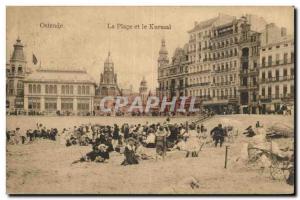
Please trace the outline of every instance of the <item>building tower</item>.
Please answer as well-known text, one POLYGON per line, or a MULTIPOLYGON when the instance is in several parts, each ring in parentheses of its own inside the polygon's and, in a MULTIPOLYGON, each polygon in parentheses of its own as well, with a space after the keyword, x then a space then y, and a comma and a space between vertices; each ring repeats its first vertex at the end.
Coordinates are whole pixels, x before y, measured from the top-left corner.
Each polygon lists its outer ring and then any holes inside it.
POLYGON ((161 47, 159 53, 158 63, 158 67, 164 66, 165 65, 169 63, 168 52, 166 48, 165 41, 165 39, 162 39, 161 43, 161 47))
POLYGON ((24 45, 22 44, 20 39, 18 38, 13 46, 14 46, 13 54, 12 55, 10 59, 6 69, 7 85, 7 95, 6 106, 9 111, 12 112, 12 111, 17 112, 23 110, 24 100, 24 94, 23 81, 25 77, 26 73, 26 62, 23 50, 24 45))
POLYGON ((100 76, 100 81, 99 88, 100 96, 114 96, 119 95, 119 89, 117 83, 117 75, 118 74, 114 73, 114 64, 111 58, 110 52, 108 52, 108 55, 104 63, 104 71, 100 76))
POLYGON ((148 91, 147 82, 145 79, 145 77, 143 77, 142 81, 140 83, 139 91, 139 95, 141 96, 143 104, 146 104, 148 92, 147 94, 148 91))

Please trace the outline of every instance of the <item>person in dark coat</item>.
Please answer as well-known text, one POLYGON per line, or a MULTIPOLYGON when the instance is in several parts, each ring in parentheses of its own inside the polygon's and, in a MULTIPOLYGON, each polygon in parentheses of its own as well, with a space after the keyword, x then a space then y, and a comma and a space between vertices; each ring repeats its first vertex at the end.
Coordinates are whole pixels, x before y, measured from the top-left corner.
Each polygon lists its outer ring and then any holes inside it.
POLYGON ((246 137, 252 137, 256 135, 256 134, 252 128, 252 126, 249 126, 246 130, 246 132, 242 133, 246 135, 246 137))
POLYGON ((120 130, 117 124, 114 124, 114 127, 112 137, 112 145, 114 149, 115 149, 115 148, 118 144, 119 136, 120 138, 119 132, 120 130))
POLYGON ((129 138, 129 125, 128 124, 124 124, 123 130, 124 128, 123 132, 124 134, 124 138, 125 140, 129 138))
POLYGON ((220 124, 211 130, 211 134, 213 138, 213 139, 215 142, 215 146, 216 148, 219 142, 220 144, 220 146, 221 148, 224 141, 225 134, 225 130, 223 129, 221 124, 220 124))
POLYGON ((100 144, 98 147, 94 147, 92 151, 88 153, 84 156, 77 160, 72 163, 73 164, 80 162, 90 161, 95 162, 104 162, 108 160, 109 158, 109 151, 108 153, 107 148, 104 144, 100 144))
POLYGON ((128 165, 137 164, 139 163, 138 160, 137 156, 135 155, 136 145, 135 147, 136 141, 134 138, 128 138, 127 140, 127 144, 125 148, 124 153, 125 158, 123 162, 120 164, 125 166, 128 165))

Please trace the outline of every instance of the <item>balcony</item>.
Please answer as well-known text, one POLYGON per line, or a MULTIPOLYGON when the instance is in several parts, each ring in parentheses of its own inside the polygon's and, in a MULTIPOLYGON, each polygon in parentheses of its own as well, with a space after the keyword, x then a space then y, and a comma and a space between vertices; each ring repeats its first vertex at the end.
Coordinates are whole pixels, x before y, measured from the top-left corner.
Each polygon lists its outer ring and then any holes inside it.
POLYGON ((254 68, 250 69, 240 69, 240 74, 245 75, 256 75, 260 72, 259 71, 257 68, 254 68))
POLYGON ((192 50, 188 51, 189 55, 191 53, 196 53, 196 50, 192 50))
POLYGON ((249 62, 249 57, 247 56, 242 56, 241 58, 241 62, 249 62))
POLYGON ((292 75, 290 76, 283 76, 273 77, 265 79, 261 79, 260 82, 261 83, 270 83, 274 82, 287 81, 294 80, 294 76, 292 75))
POLYGON ((288 60, 280 60, 273 62, 267 62, 263 63, 260 65, 262 69, 263 68, 267 68, 275 66, 279 66, 283 65, 294 64, 294 60, 290 60, 292 59, 288 60))
POLYGON ((293 100, 294 98, 294 94, 292 93, 290 94, 278 94, 266 95, 264 96, 260 95, 259 98, 262 102, 271 102, 273 100, 283 100, 281 101, 288 100, 293 100))
POLYGON ((213 87, 223 86, 232 85, 234 84, 234 82, 228 81, 227 82, 213 83, 210 85, 213 87))
POLYGON ((251 83, 251 84, 244 85, 240 85, 239 89, 240 91, 243 90, 256 90, 258 88, 258 84, 251 83))
POLYGON ((205 83, 201 83, 189 84, 188 87, 192 87, 201 86, 206 86, 210 85, 210 82, 203 82, 205 83))

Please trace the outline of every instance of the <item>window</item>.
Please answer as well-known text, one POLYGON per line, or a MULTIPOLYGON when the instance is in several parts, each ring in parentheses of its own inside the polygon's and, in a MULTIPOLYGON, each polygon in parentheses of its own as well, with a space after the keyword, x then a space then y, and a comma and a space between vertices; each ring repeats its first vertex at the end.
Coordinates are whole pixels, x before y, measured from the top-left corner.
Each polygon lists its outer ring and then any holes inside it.
POLYGON ((279 65, 280 61, 279 60, 279 54, 276 54, 276 65, 279 65))
POLYGON ((265 87, 263 87, 261 93, 264 98, 265 95, 265 87))
POLYGON ((82 93, 83 94, 85 94, 85 86, 83 86, 81 87, 82 93))
POLYGON ((41 93, 41 85, 39 83, 37 86, 37 93, 41 93))
POLYGON ((272 78, 272 71, 268 71, 268 77, 269 79, 272 78))
POLYGON ((65 90, 66 90, 66 94, 69 94, 69 85, 66 85, 65 90))
POLYGON ((47 84, 45 87, 45 93, 48 94, 49 92, 49 86, 47 84))
POLYGON ((62 90, 62 94, 65 94, 65 87, 66 86, 62 85, 61 90, 62 90))
POLYGON ((57 85, 54 85, 54 89, 53 90, 54 94, 57 94, 57 85))
POLYGON ((73 99, 64 99, 64 97, 61 101, 61 109, 64 111, 73 111, 73 99))
POLYGON ((268 96, 271 97, 272 93, 272 89, 270 85, 268 88, 268 96))
POLYGON ((73 86, 71 85, 69 89, 70 91, 69 90, 70 94, 73 94, 73 86))
POLYGON ((253 67, 256 68, 257 68, 257 62, 255 60, 253 63, 253 67))
MULTIPOLYGON (((45 98, 45 110, 48 111, 56 111, 57 109, 57 102, 56 98, 45 98)), ((52 89, 53 91, 53 87, 52 85, 52 89)))
POLYGON ((32 93, 32 86, 33 85, 29 84, 29 93, 32 93))
POLYGON ((286 97, 287 95, 287 85, 284 85, 283 88, 283 96, 286 97))
POLYGON ((275 87, 275 98, 278 99, 279 97, 279 86, 277 84, 275 87))
POLYGON ((18 69, 18 73, 22 73, 23 71, 21 66, 19 66, 18 69))
POLYGON ((81 92, 81 86, 78 86, 78 93, 80 96, 81 92))
POLYGON ((268 66, 272 66, 272 56, 268 56, 268 66))
POLYGON ((283 76, 286 77, 287 75, 287 69, 284 69, 283 72, 283 76))
POLYGON ((31 110, 40 110, 40 98, 28 98, 28 109, 31 110))
POLYGON ((284 53, 284 61, 283 59, 284 64, 287 64, 288 62, 288 54, 286 53, 284 53))
POLYGON ((279 77, 280 73, 279 75, 279 70, 276 70, 276 81, 279 81, 279 77))
POLYGON ((53 85, 50 85, 49 88, 49 93, 52 94, 53 92, 53 85))
POLYGON ((262 80, 265 80, 265 72, 262 72, 262 80))
POLYGON ((265 67, 266 59, 265 57, 262 57, 262 67, 265 67))
POLYGON ((33 88, 33 93, 36 93, 36 85, 34 83, 33 88))
POLYGON ((89 111, 89 103, 88 102, 84 103, 86 102, 81 102, 77 104, 77 109, 80 111, 89 111))

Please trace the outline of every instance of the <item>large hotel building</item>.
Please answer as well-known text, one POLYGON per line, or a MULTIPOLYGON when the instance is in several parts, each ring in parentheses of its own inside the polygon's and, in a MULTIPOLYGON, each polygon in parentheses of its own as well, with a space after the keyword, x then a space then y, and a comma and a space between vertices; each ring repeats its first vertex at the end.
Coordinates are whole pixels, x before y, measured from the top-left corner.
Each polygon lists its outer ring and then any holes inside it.
POLYGON ((157 92, 160 96, 177 97, 184 95, 189 96, 196 96, 199 107, 210 109, 218 113, 262 113, 279 111, 283 105, 288 106, 293 106, 294 102, 294 53, 293 37, 287 35, 285 28, 280 28, 273 24, 268 24, 262 19, 252 15, 248 15, 238 18, 232 16, 220 14, 216 17, 202 22, 195 22, 194 26, 188 33, 190 39, 183 49, 176 49, 171 62, 169 62, 165 39, 163 41, 159 52, 158 65, 158 81, 159 85, 157 92), (177 60, 181 62, 174 62, 177 60))
MULTIPOLYGON (((270 113, 279 112, 288 107, 292 109, 294 105, 294 40, 293 35, 287 34, 286 28, 278 27, 273 23, 269 24, 263 19, 252 15, 247 15, 239 18, 222 14, 202 22, 195 22, 193 28, 188 31, 189 39, 181 48, 176 48, 173 54, 169 55, 165 38, 161 42, 158 59, 158 87, 155 94, 160 97, 166 96, 170 99, 174 97, 187 96, 187 97, 196 96, 196 107, 210 110, 219 113, 270 113)), ((6 102, 7 112, 16 112, 50 114, 54 113, 84 115, 89 114, 101 114, 100 105, 101 99, 105 96, 115 96, 119 95, 131 97, 141 94, 144 104, 148 95, 146 79, 141 80, 139 93, 135 93, 130 89, 119 88, 117 80, 117 76, 110 52, 104 62, 103 71, 100 75, 98 84, 85 70, 54 69, 41 67, 28 68, 23 50, 24 46, 19 38, 14 45, 14 50, 6 67, 6 91, 7 95, 6 102)))

